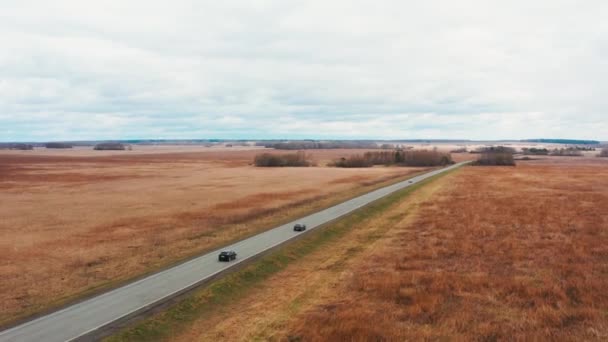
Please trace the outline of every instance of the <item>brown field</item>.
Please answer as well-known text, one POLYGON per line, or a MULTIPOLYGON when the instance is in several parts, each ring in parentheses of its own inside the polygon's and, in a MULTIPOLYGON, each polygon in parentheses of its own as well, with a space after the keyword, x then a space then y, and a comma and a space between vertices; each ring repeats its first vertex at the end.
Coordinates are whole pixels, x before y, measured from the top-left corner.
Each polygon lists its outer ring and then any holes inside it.
POLYGON ((595 160, 574 161, 563 159, 548 159, 535 163, 521 164, 515 168, 466 168, 458 177, 454 177, 434 199, 423 205, 414 222, 400 225, 360 264, 356 266, 330 299, 294 319, 289 328, 289 334, 302 337, 305 341, 328 340, 411 340, 452 338, 462 340, 607 340, 608 333, 608 163, 595 160))
MULTIPOLYGON (((0 285, 0 324, 52 306, 59 305, 84 293, 91 292, 257 232, 294 217, 323 207, 422 170, 414 168, 374 168, 362 170, 319 167, 305 168, 257 168, 250 166, 257 149, 185 148, 181 153, 163 148, 146 147, 146 152, 130 151, 93 151, 81 149, 68 150, 0 151, 0 285)), ((351 150, 308 151, 318 163, 358 152, 351 150)))
MULTIPOLYGON (((360 222, 352 226, 344 236, 331 241, 314 252, 296 261, 258 286, 252 287, 244 298, 222 305, 219 310, 208 312, 187 327, 179 326, 169 334, 168 340, 176 342, 225 340, 230 341, 242 341, 285 340, 288 335, 290 325, 304 310, 314 308, 315 305, 322 305, 327 298, 334 298, 336 289, 356 265, 364 260, 366 253, 378 246, 373 241, 386 234, 395 221, 404 222, 411 219, 421 203, 439 190, 444 182, 435 182, 417 190, 414 194, 382 214, 360 222)), ((204 297, 204 293, 195 295, 204 297)))
POLYGON ((225 340, 354 341, 455 340, 607 340, 608 334, 608 162, 597 158, 545 158, 537 161, 519 162, 517 167, 467 167, 420 189, 379 216, 363 222, 341 239, 292 264, 252 290, 248 295, 197 321, 184 331, 175 331, 170 340, 225 340))

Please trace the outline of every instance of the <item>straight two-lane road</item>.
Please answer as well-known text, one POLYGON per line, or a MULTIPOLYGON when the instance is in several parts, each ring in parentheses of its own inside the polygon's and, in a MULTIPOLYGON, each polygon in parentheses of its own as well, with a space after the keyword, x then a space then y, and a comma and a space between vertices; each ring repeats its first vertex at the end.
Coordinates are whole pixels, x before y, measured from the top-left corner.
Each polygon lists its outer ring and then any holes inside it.
POLYGON ((134 313, 141 312, 154 305, 167 300, 189 288, 205 281, 223 271, 302 234, 293 231, 293 224, 298 223, 305 223, 310 231, 394 192, 408 187, 426 179, 458 167, 465 163, 460 163, 448 167, 430 172, 371 192, 259 234, 223 248, 235 250, 238 254, 237 260, 229 263, 218 262, 217 258, 219 251, 214 251, 108 292, 6 330, 0 333, 0 342, 17 341, 24 342, 33 341, 70 341, 86 335, 134 313))

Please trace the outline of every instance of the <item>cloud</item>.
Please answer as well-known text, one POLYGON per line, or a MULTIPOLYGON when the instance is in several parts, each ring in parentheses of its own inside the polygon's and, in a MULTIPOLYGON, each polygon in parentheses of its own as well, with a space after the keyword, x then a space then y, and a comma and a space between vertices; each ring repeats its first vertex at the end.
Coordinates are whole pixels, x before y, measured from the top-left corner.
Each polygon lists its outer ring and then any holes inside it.
POLYGON ((0 140, 108 139, 129 138, 452 138, 493 139, 543 137, 606 139, 608 99, 603 95, 608 85, 608 28, 603 17, 608 7, 605 1, 456 1, 263 1, 241 2, 185 1, 107 1, 95 4, 67 0, 10 2, 0 0, 0 43, 0 140))

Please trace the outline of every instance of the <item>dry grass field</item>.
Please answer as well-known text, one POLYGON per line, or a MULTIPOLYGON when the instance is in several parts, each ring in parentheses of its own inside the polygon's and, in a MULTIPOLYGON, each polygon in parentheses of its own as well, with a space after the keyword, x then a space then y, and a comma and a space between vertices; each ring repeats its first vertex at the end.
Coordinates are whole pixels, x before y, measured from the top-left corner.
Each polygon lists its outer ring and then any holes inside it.
POLYGON ((351 232, 297 261, 249 291, 247 295, 205 315, 185 329, 181 328, 170 333, 170 339, 180 341, 203 340, 350 341, 458 340, 607 340, 608 334, 608 162, 599 158, 551 158, 520 163, 515 167, 467 167, 423 187, 377 216, 352 226, 351 232))
MULTIPOLYGON (((303 168, 256 168, 250 165, 258 149, 221 149, 170 151, 159 149, 156 154, 149 147, 144 154, 133 151, 85 151, 81 149, 56 151, 0 151, 0 284, 0 323, 62 303, 80 294, 93 291, 251 234, 298 215, 315 210, 422 170, 414 168, 373 168, 362 170, 319 167, 303 168)), ((352 150, 309 151, 322 166, 323 161, 351 154, 352 150)))
MULTIPOLYGON (((377 246, 377 240, 391 230, 394 223, 410 221, 420 205, 438 191, 444 183, 443 180, 426 185, 380 214, 361 220, 349 220, 346 225, 346 233, 324 243, 321 247, 290 264, 283 270, 253 287, 249 287, 245 296, 237 300, 231 298, 228 302, 203 314, 191 324, 172 327, 166 339, 172 341, 211 341, 215 340, 238 341, 271 341, 286 340, 294 321, 305 318, 302 313, 324 303, 329 298, 335 298, 336 290, 357 265, 365 260, 366 255, 377 246)), ((293 246, 288 246, 281 258, 296 252, 293 246)), ((203 288, 201 293, 194 294, 198 298, 204 298, 208 295, 203 288)), ((128 341, 132 336, 128 335, 117 341, 128 341)), ((314 240, 310 244, 319 243, 314 240)))
POLYGON ((395 226, 393 232, 380 242, 361 264, 354 267, 326 301, 292 320, 287 333, 307 341, 334 340, 414 340, 451 338, 461 340, 608 340, 608 211, 608 162, 590 159, 572 161, 565 158, 548 158, 537 162, 521 163, 515 168, 503 167, 468 167, 431 200, 422 205, 416 220, 395 226))

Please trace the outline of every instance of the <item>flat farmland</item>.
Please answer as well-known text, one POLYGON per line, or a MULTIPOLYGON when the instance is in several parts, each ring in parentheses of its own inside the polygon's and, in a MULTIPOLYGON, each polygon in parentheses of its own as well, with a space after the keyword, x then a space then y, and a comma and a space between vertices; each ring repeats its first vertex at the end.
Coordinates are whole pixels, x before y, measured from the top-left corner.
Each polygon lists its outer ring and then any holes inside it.
MULTIPOLYGON (((567 341, 608 340, 608 160, 602 158, 545 157, 538 160, 521 162, 515 167, 465 167, 430 183, 361 221, 350 222, 348 231, 303 258, 295 257, 291 263, 259 284, 246 287, 238 299, 228 298, 216 309, 203 308, 191 322, 179 322, 165 332, 166 339, 174 341, 210 340, 333 341, 482 340, 552 340, 567 341)), ((153 318, 146 327, 162 326, 163 320, 172 321, 169 315, 153 318)), ((209 294, 203 291, 187 303, 207 303, 209 294)), ((124 341, 138 335, 126 334, 114 340, 124 341)), ((297 253, 286 248, 283 254, 297 253)))
POLYGON ((402 222, 375 245, 361 261, 344 273, 341 284, 310 308, 293 318, 286 329, 287 335, 309 341, 332 340, 438 340, 442 339, 475 340, 606 340, 608 336, 608 189, 608 162, 599 158, 545 158, 537 161, 519 163, 517 167, 466 167, 429 200, 421 204, 415 219, 402 222))
MULTIPOLYGON (((297 168, 257 168, 250 165, 258 149, 186 149, 181 152, 150 147, 145 152, 127 151, 107 153, 80 149, 60 151, 0 151, 0 314, 0 323, 55 306, 175 262, 250 235, 295 217, 324 207, 424 170, 420 168, 378 167, 363 169, 344 169, 323 167, 297 168)), ((307 151, 321 165, 330 160, 362 151, 352 150, 307 151)))

